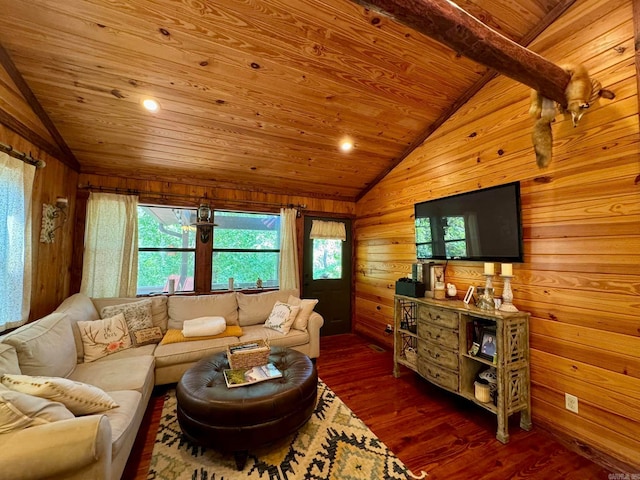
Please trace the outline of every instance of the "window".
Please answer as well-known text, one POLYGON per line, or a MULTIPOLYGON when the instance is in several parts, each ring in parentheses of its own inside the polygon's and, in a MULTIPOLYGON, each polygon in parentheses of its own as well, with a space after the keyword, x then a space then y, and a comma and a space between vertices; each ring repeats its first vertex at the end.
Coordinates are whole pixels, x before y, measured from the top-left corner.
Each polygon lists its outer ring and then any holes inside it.
POLYGON ((214 232, 211 289, 228 289, 229 283, 229 278, 233 278, 235 288, 255 288, 257 280, 261 278, 263 287, 279 287, 279 281, 278 277, 280 253, 280 216, 276 214, 255 213, 222 211, 214 211, 214 232))
POLYGON ((137 294, 143 294, 169 292, 172 284, 174 291, 194 291, 194 276, 196 256, 196 228, 192 225, 196 220, 196 210, 153 206, 138 206, 138 283, 137 294))
POLYGON ((342 240, 334 239, 313 239, 313 280, 324 279, 342 279, 342 240))
POLYGON ((214 211, 213 218, 215 225, 213 232, 213 243, 195 245, 200 242, 195 225, 197 214, 196 209, 186 209, 147 205, 138 207, 138 275, 137 294, 169 292, 172 286, 175 292, 195 291, 195 285, 211 285, 211 290, 228 290, 229 278, 233 278, 235 288, 255 288, 259 278, 264 288, 279 287, 280 233, 280 216, 276 214, 214 211), (210 279, 206 268, 196 269, 196 265, 208 265, 210 261, 212 267, 210 279), (207 278, 200 278, 196 281, 196 274, 207 278))
POLYGON ((31 205, 32 186, 36 168, 1 152, 0 157, 0 276, 5 284, 10 287, 11 293, 3 296, 3 300, 0 304, 0 331, 19 326, 27 321, 30 309, 31 289, 31 205))

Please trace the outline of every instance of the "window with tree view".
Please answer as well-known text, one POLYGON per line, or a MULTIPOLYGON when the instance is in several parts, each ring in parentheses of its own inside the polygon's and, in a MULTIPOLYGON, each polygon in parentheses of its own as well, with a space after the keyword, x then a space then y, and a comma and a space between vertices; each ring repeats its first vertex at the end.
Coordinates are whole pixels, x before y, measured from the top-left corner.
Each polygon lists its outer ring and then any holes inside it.
POLYGON ((262 286, 271 288, 279 286, 280 231, 280 216, 276 214, 223 211, 214 211, 214 218, 215 225, 214 232, 211 286, 213 290, 228 288, 229 278, 233 278, 235 288, 255 288, 259 278, 262 282, 262 286))
POLYGON ((342 240, 334 239, 316 239, 313 239, 313 280, 326 279, 342 279, 342 240))
POLYGON ((138 280, 137 294, 168 292, 170 283, 173 283, 175 291, 194 291, 196 228, 192 225, 196 220, 196 210, 165 207, 147 206, 138 206, 138 225, 139 229, 138 252, 138 280))

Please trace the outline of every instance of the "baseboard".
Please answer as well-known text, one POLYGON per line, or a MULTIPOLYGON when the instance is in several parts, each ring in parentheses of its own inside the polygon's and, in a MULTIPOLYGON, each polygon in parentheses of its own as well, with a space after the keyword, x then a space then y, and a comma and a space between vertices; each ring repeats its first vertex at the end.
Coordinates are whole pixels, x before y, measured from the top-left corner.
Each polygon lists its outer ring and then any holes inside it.
POLYGON ((545 422, 539 418, 535 418, 534 423, 536 426, 544 430, 557 441, 570 450, 586 458, 612 472, 631 474, 640 472, 640 465, 633 465, 626 463, 615 457, 590 445, 584 443, 572 436, 560 430, 555 426, 545 422))

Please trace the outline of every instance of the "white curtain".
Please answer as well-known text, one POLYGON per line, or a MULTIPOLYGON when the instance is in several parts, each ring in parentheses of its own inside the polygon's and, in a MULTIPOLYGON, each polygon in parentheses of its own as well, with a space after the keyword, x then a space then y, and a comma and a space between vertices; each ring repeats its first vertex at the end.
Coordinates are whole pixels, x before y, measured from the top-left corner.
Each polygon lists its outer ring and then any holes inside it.
POLYGON ((5 284, 6 290, 0 303, 0 331, 19 326, 27 322, 29 316, 31 299, 32 267, 32 192, 35 173, 35 167, 22 161, 0 152, 0 277, 5 284))
POLYGON ((282 208, 280 212, 281 231, 280 240, 280 255, 279 276, 280 290, 293 289, 300 291, 299 270, 297 247, 296 220, 297 214, 297 210, 293 208, 282 208))
POLYGON ((313 220, 310 235, 310 239, 334 239, 346 241, 346 230, 345 223, 340 222, 313 220))
POLYGON ((88 200, 87 209, 81 292, 91 297, 101 298, 108 297, 135 297, 137 289, 138 251, 137 196, 92 192, 88 200))

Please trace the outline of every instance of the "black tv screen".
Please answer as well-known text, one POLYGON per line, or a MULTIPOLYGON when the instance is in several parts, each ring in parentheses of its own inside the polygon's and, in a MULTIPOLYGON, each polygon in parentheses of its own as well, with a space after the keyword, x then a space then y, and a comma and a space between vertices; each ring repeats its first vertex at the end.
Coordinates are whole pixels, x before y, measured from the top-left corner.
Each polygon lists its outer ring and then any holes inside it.
POLYGON ((519 181, 507 184, 415 204, 415 226, 417 259, 421 260, 438 259, 455 259, 502 262, 523 262, 523 252, 519 181))

